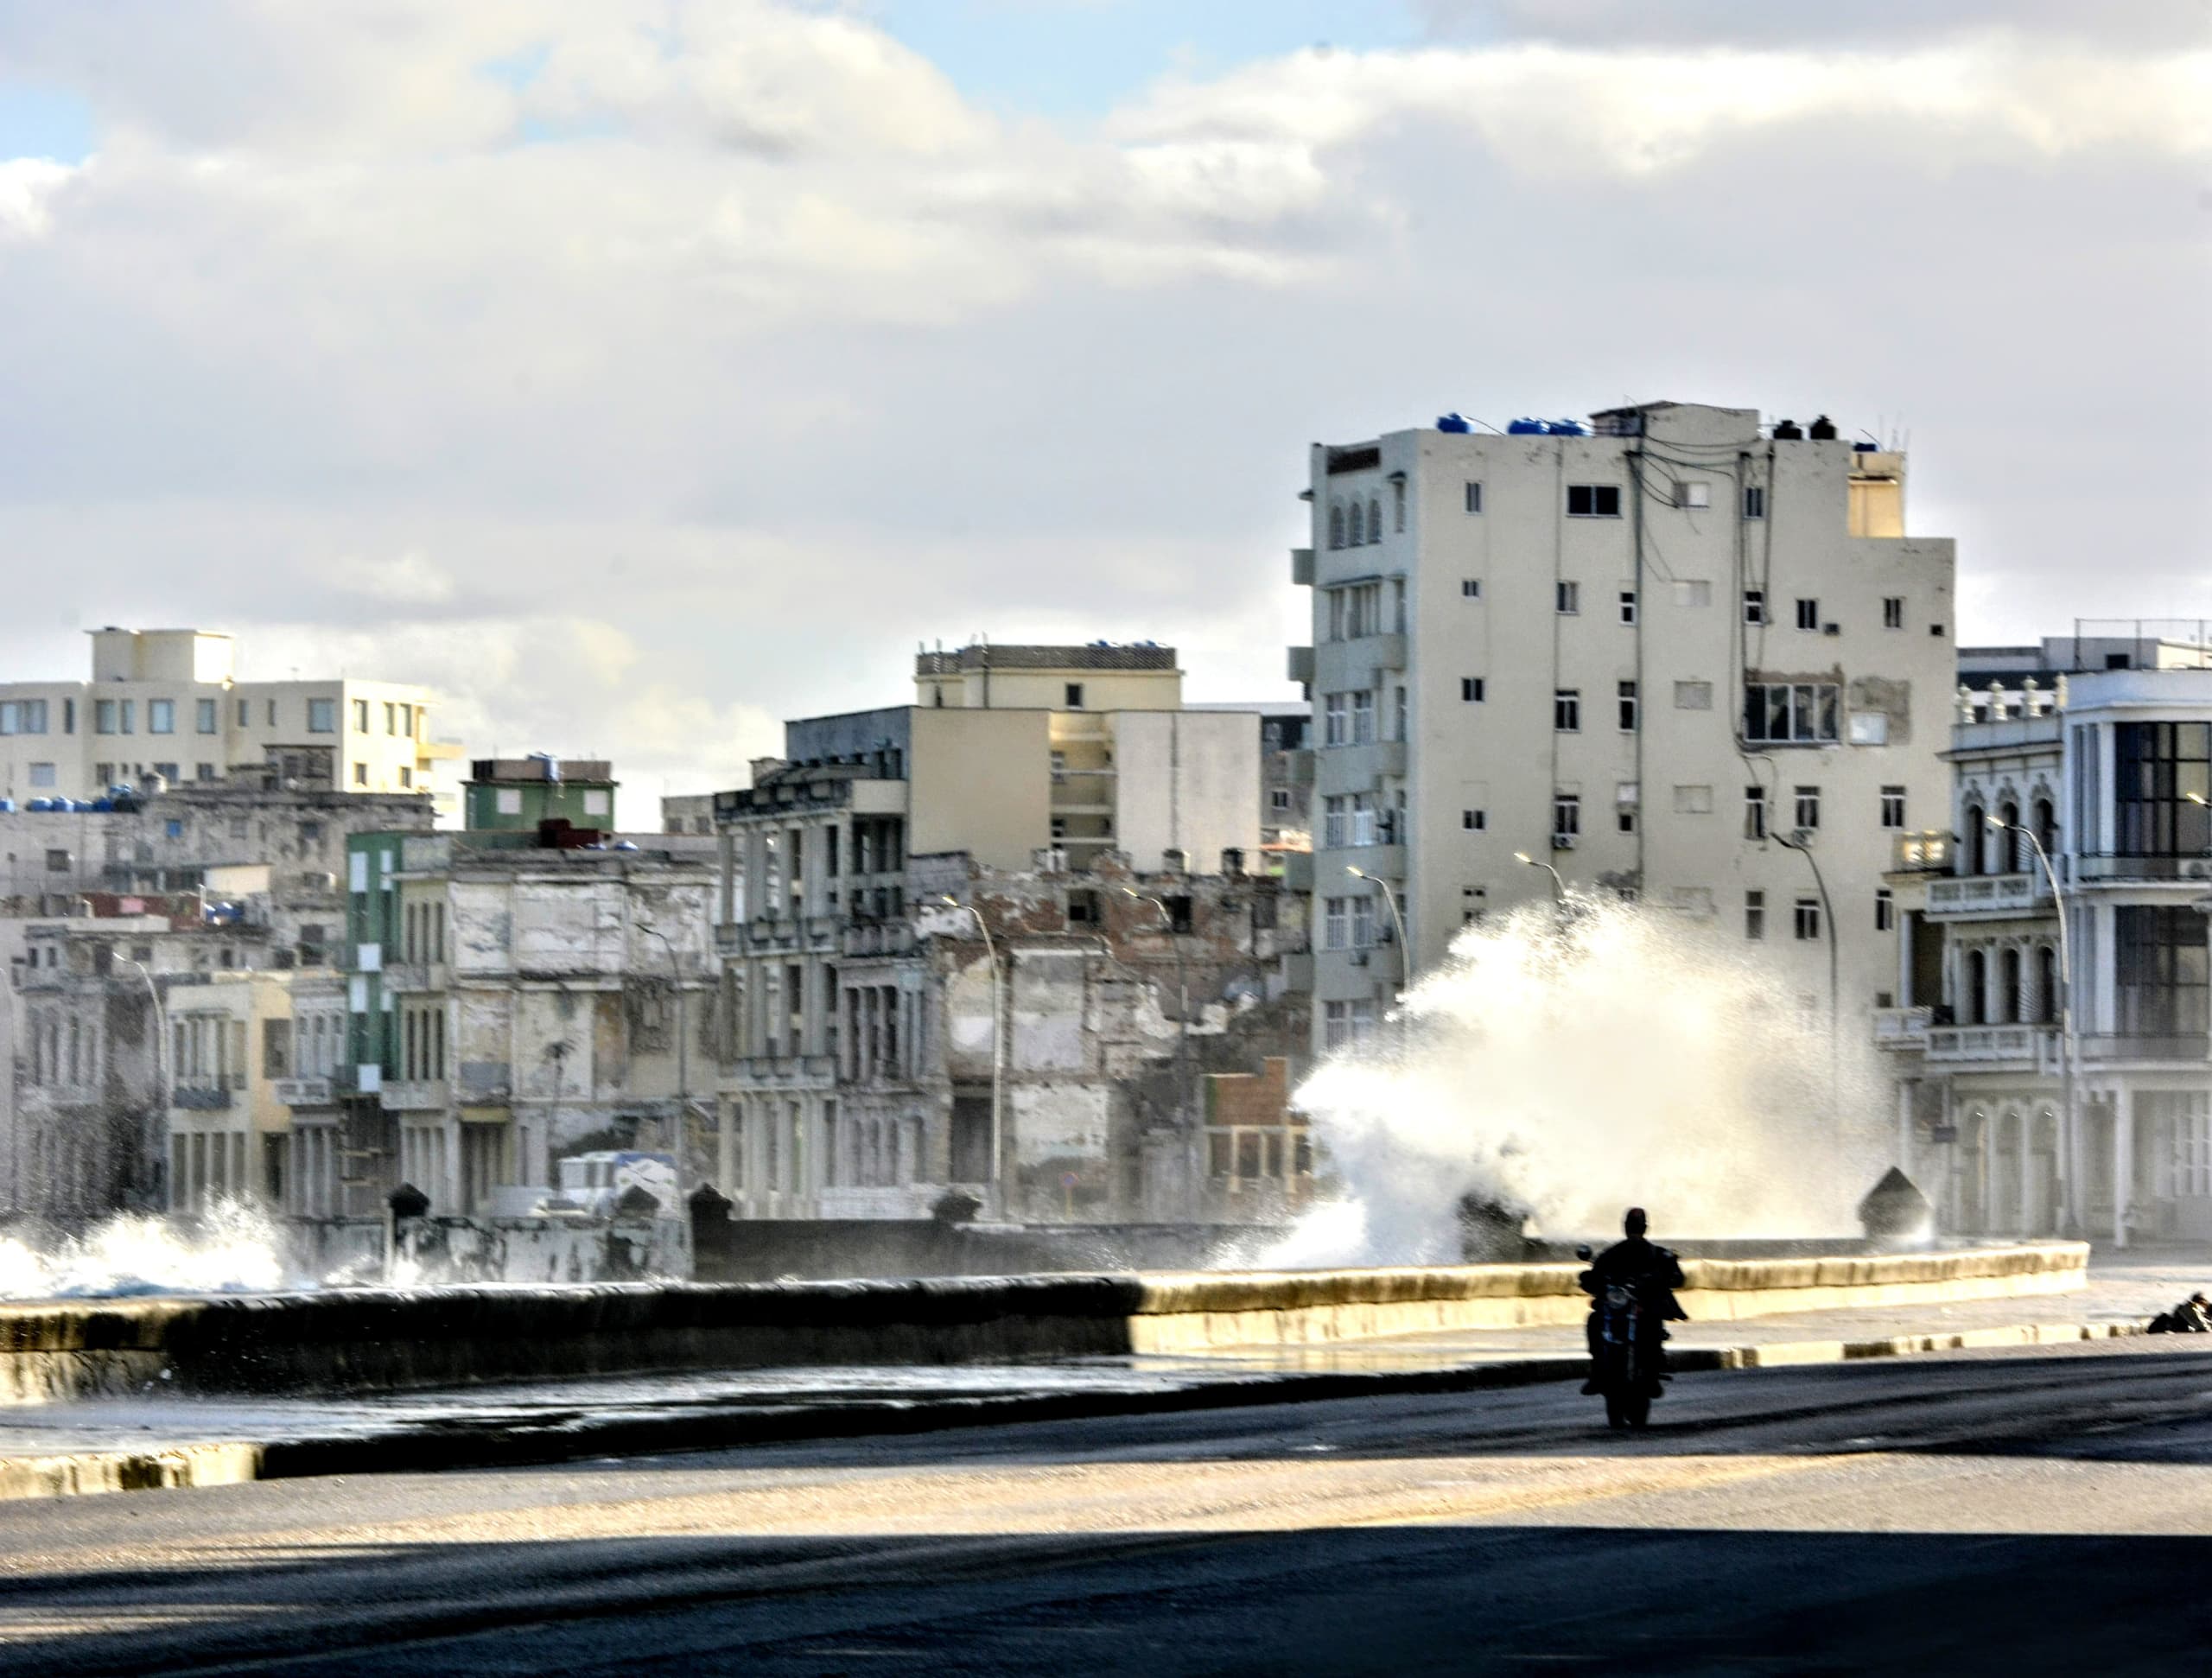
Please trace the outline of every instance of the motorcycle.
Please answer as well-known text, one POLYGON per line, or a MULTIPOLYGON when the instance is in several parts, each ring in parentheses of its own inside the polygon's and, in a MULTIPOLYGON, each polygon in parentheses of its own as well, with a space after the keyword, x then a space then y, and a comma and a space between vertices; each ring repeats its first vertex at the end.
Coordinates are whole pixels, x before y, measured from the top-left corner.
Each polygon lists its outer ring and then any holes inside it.
MULTIPOLYGON (((1643 1319, 1648 1306, 1633 1281, 1608 1281, 1594 1293, 1592 1309, 1596 1321, 1592 1379, 1604 1397, 1608 1423, 1613 1428, 1641 1428, 1647 1425, 1651 1402, 1662 1391, 1661 1373, 1643 1319)), ((1590 1250, 1585 1248, 1579 1254, 1586 1261, 1590 1250)))

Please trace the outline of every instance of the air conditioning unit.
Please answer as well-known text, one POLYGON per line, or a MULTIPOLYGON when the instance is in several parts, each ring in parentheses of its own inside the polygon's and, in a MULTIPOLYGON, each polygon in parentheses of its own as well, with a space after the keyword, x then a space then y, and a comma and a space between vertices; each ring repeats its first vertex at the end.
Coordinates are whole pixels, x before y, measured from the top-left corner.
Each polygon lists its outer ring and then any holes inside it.
POLYGON ((1823 626, 1823 633, 1827 636, 1834 637, 1840 635, 1840 627, 1839 624, 1834 623, 1827 623, 1823 626))
POLYGON ((2212 858, 2190 859, 2183 863, 2181 872, 2183 878, 2194 880, 2212 880, 2212 858))
POLYGON ((1577 836, 1573 834, 1555 833, 1551 836, 1550 845, 1554 851, 1575 849, 1577 842, 1577 836))

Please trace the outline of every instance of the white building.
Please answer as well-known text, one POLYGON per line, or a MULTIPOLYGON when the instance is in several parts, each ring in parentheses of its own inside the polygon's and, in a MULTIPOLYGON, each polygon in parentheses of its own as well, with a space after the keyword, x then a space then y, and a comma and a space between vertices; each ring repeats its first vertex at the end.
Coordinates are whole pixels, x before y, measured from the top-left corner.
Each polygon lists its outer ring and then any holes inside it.
POLYGON ((430 791, 444 820, 458 816, 459 747, 433 739, 429 715, 435 696, 423 687, 340 677, 249 683, 235 680, 232 638, 197 629, 133 630, 112 626, 92 632, 91 681, 0 683, 0 798, 21 807, 35 799, 94 800, 123 782, 143 789, 154 776, 172 783, 218 781, 234 769, 270 767, 288 782, 368 792, 430 791))
POLYGON ((1939 760, 1952 689, 1953 543, 1904 536, 1904 456, 1748 410, 1662 403, 1593 415, 1592 423, 1479 435, 1460 421, 1311 451, 1312 548, 1293 552, 1293 580, 1313 587, 1313 645, 1290 649, 1289 670, 1313 697, 1316 1042, 1329 1047, 1372 1027, 1404 979, 1386 906, 1344 869, 1357 865, 1400 891, 1415 969, 1439 962, 1464 924, 1552 889, 1516 853, 1555 865, 1570 883, 1635 893, 1770 950, 1779 988, 1802 1007, 1863 1023, 1894 988, 1891 906, 1880 895, 1892 835, 1945 806, 1948 780, 1939 760))
POLYGON ((1978 650, 1965 655, 1948 756, 1955 778, 1947 829, 1901 840, 1892 880, 1901 912, 1897 1008, 1877 1016, 1877 1040, 1897 1056, 1901 1160, 1959 1231, 2212 1237, 2212 963, 2206 918, 2212 904, 2212 673, 2201 632, 2193 644, 2114 626, 2095 638, 2054 637, 2037 648, 1978 650), (2066 900, 2066 929, 2031 844, 2017 827, 2043 844, 2066 900), (2064 973, 2071 957, 2073 1100, 2069 1111, 2064 973))

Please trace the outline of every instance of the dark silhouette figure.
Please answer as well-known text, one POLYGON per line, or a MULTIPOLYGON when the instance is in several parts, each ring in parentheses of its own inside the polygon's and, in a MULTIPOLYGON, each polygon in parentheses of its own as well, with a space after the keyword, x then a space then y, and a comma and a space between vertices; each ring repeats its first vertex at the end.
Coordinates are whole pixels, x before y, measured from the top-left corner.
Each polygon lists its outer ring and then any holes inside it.
POLYGON ((1592 1297, 1593 1307, 1586 1322, 1586 1342, 1593 1361, 1593 1377, 1583 1388, 1586 1394, 1596 1395, 1595 1361, 1599 1354, 1599 1316, 1595 1303, 1607 1285, 1617 1282, 1635 1287, 1645 1303, 1642 1332, 1649 1368, 1664 1372, 1662 1344, 1669 1337, 1664 1322, 1687 1319, 1673 1291, 1684 1286, 1684 1277, 1676 1255, 1647 1239, 1648 1219, 1643 1208, 1630 1208, 1624 1219, 1624 1239, 1604 1250, 1578 1278, 1580 1287, 1592 1297))

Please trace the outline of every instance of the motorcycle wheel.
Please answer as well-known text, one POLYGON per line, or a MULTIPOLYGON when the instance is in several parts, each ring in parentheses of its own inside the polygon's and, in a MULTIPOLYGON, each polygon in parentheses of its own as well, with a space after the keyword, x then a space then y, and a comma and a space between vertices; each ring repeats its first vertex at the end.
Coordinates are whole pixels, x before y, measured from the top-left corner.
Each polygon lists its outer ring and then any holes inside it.
POLYGON ((1608 1426, 1618 1430, 1630 1426, 1628 1404, 1618 1392, 1609 1391, 1604 1395, 1608 1426))
POLYGON ((1622 1405, 1626 1426, 1631 1428, 1640 1429, 1647 1426, 1651 1399, 1649 1395, 1641 1393, 1623 1401, 1622 1405))

